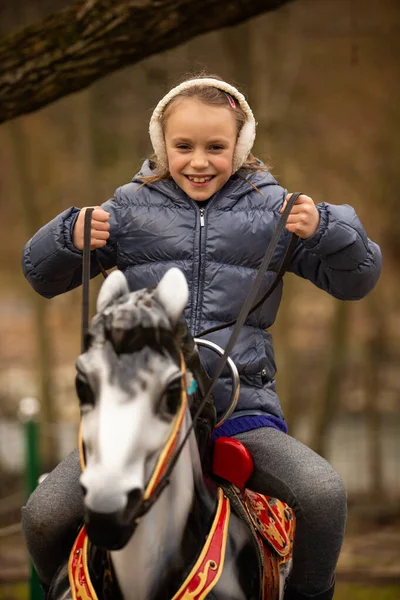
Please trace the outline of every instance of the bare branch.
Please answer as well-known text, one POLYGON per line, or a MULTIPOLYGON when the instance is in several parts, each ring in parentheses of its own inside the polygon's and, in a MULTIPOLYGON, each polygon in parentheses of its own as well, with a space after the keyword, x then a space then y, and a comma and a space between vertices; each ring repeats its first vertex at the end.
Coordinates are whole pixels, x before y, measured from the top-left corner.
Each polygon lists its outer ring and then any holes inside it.
POLYGON ((129 64, 133 64, 151 55, 174 47, 197 35, 226 26, 232 26, 259 14, 276 9, 293 0, 224 0, 164 0, 81 0, 39 22, 0 39, 0 123, 22 114, 34 111, 66 95, 84 88, 103 76, 129 64))

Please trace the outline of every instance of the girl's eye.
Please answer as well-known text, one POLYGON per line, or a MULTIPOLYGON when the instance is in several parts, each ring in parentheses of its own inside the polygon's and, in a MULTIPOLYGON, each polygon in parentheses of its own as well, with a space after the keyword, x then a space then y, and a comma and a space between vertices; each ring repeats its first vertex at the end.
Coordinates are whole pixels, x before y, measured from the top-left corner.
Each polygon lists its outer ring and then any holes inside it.
POLYGON ((179 144, 178 146, 177 144, 177 149, 182 150, 188 150, 189 148, 190 147, 186 144, 179 144))
POLYGON ((81 407, 90 408, 94 407, 95 401, 95 397, 93 392, 90 386, 85 378, 79 372, 76 377, 75 382, 76 392, 80 402, 81 407))
POLYGON ((220 145, 214 145, 210 147, 210 150, 215 151, 219 151, 224 149, 224 147, 220 145))

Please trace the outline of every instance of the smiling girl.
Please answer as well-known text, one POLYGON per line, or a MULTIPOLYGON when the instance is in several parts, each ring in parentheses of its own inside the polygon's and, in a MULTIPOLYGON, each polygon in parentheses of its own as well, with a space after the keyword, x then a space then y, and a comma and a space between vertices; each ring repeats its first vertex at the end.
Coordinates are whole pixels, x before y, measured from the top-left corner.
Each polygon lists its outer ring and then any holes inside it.
MULTIPOLYGON (((182 269, 191 291, 185 316, 192 334, 237 318, 289 195, 269 173, 267 167, 251 154, 256 126, 252 111, 243 95, 234 87, 216 77, 198 77, 187 80, 170 91, 157 105, 150 122, 150 137, 156 156, 146 161, 138 175, 117 190, 113 198, 93 211, 91 243, 105 269, 116 266, 125 273, 131 290, 155 286, 172 265, 182 269)), ((284 600, 330 600, 333 596, 336 564, 342 544, 346 515, 346 495, 341 478, 324 459, 289 435, 275 387, 275 363, 270 328, 276 317, 282 293, 282 281, 264 304, 247 319, 232 355, 241 376, 241 392, 236 413, 218 431, 219 435, 235 435, 251 450, 256 468, 248 486, 261 493, 278 497, 293 507, 297 519, 293 570, 284 600)), ((273 279, 293 233, 299 236, 288 269, 341 300, 359 300, 373 288, 381 271, 380 247, 369 240, 354 210, 349 205, 315 204, 311 198, 302 194, 294 205, 264 281, 264 292, 273 279)), ((44 585, 48 584, 72 541, 76 525, 82 518, 79 484, 80 467, 77 453, 73 453, 37 488, 24 511, 24 533, 35 564, 44 585)), ((77 287, 81 282, 84 215, 86 209, 70 208, 48 223, 25 245, 23 271, 34 289, 48 298, 77 287)), ((214 391, 217 414, 223 413, 230 396, 230 380, 222 376, 214 391)), ((224 348, 230 335, 230 329, 215 332, 208 338, 224 348)), ((211 372, 214 359, 207 353, 202 356, 206 367, 211 372)), ((99 267, 93 257, 92 276, 99 274, 99 267)))

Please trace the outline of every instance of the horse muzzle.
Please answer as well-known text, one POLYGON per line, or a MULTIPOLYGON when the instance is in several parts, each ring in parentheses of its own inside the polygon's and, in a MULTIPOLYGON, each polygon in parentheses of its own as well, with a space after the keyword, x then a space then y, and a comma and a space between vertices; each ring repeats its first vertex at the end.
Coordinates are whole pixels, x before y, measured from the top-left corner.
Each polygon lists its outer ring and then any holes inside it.
POLYGON ((95 546, 109 550, 120 550, 127 544, 138 524, 138 518, 142 505, 143 495, 141 489, 134 489, 128 495, 126 507, 118 510, 105 512, 96 510, 85 505, 85 524, 89 539, 95 546))
POLYGON ((95 546, 107 550, 120 550, 126 545, 134 531, 136 525, 134 521, 133 527, 123 522, 122 513, 113 513, 107 514, 94 512, 89 509, 85 509, 85 521, 87 533, 90 540, 95 546))

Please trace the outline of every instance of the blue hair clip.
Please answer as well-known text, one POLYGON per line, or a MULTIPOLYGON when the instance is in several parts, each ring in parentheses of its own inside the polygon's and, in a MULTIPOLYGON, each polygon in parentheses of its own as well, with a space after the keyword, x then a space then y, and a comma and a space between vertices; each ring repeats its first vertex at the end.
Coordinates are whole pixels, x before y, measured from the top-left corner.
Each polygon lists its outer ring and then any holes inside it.
POLYGON ((198 385, 196 379, 195 379, 190 371, 186 371, 186 378, 187 394, 190 395, 194 394, 197 389, 198 385))

